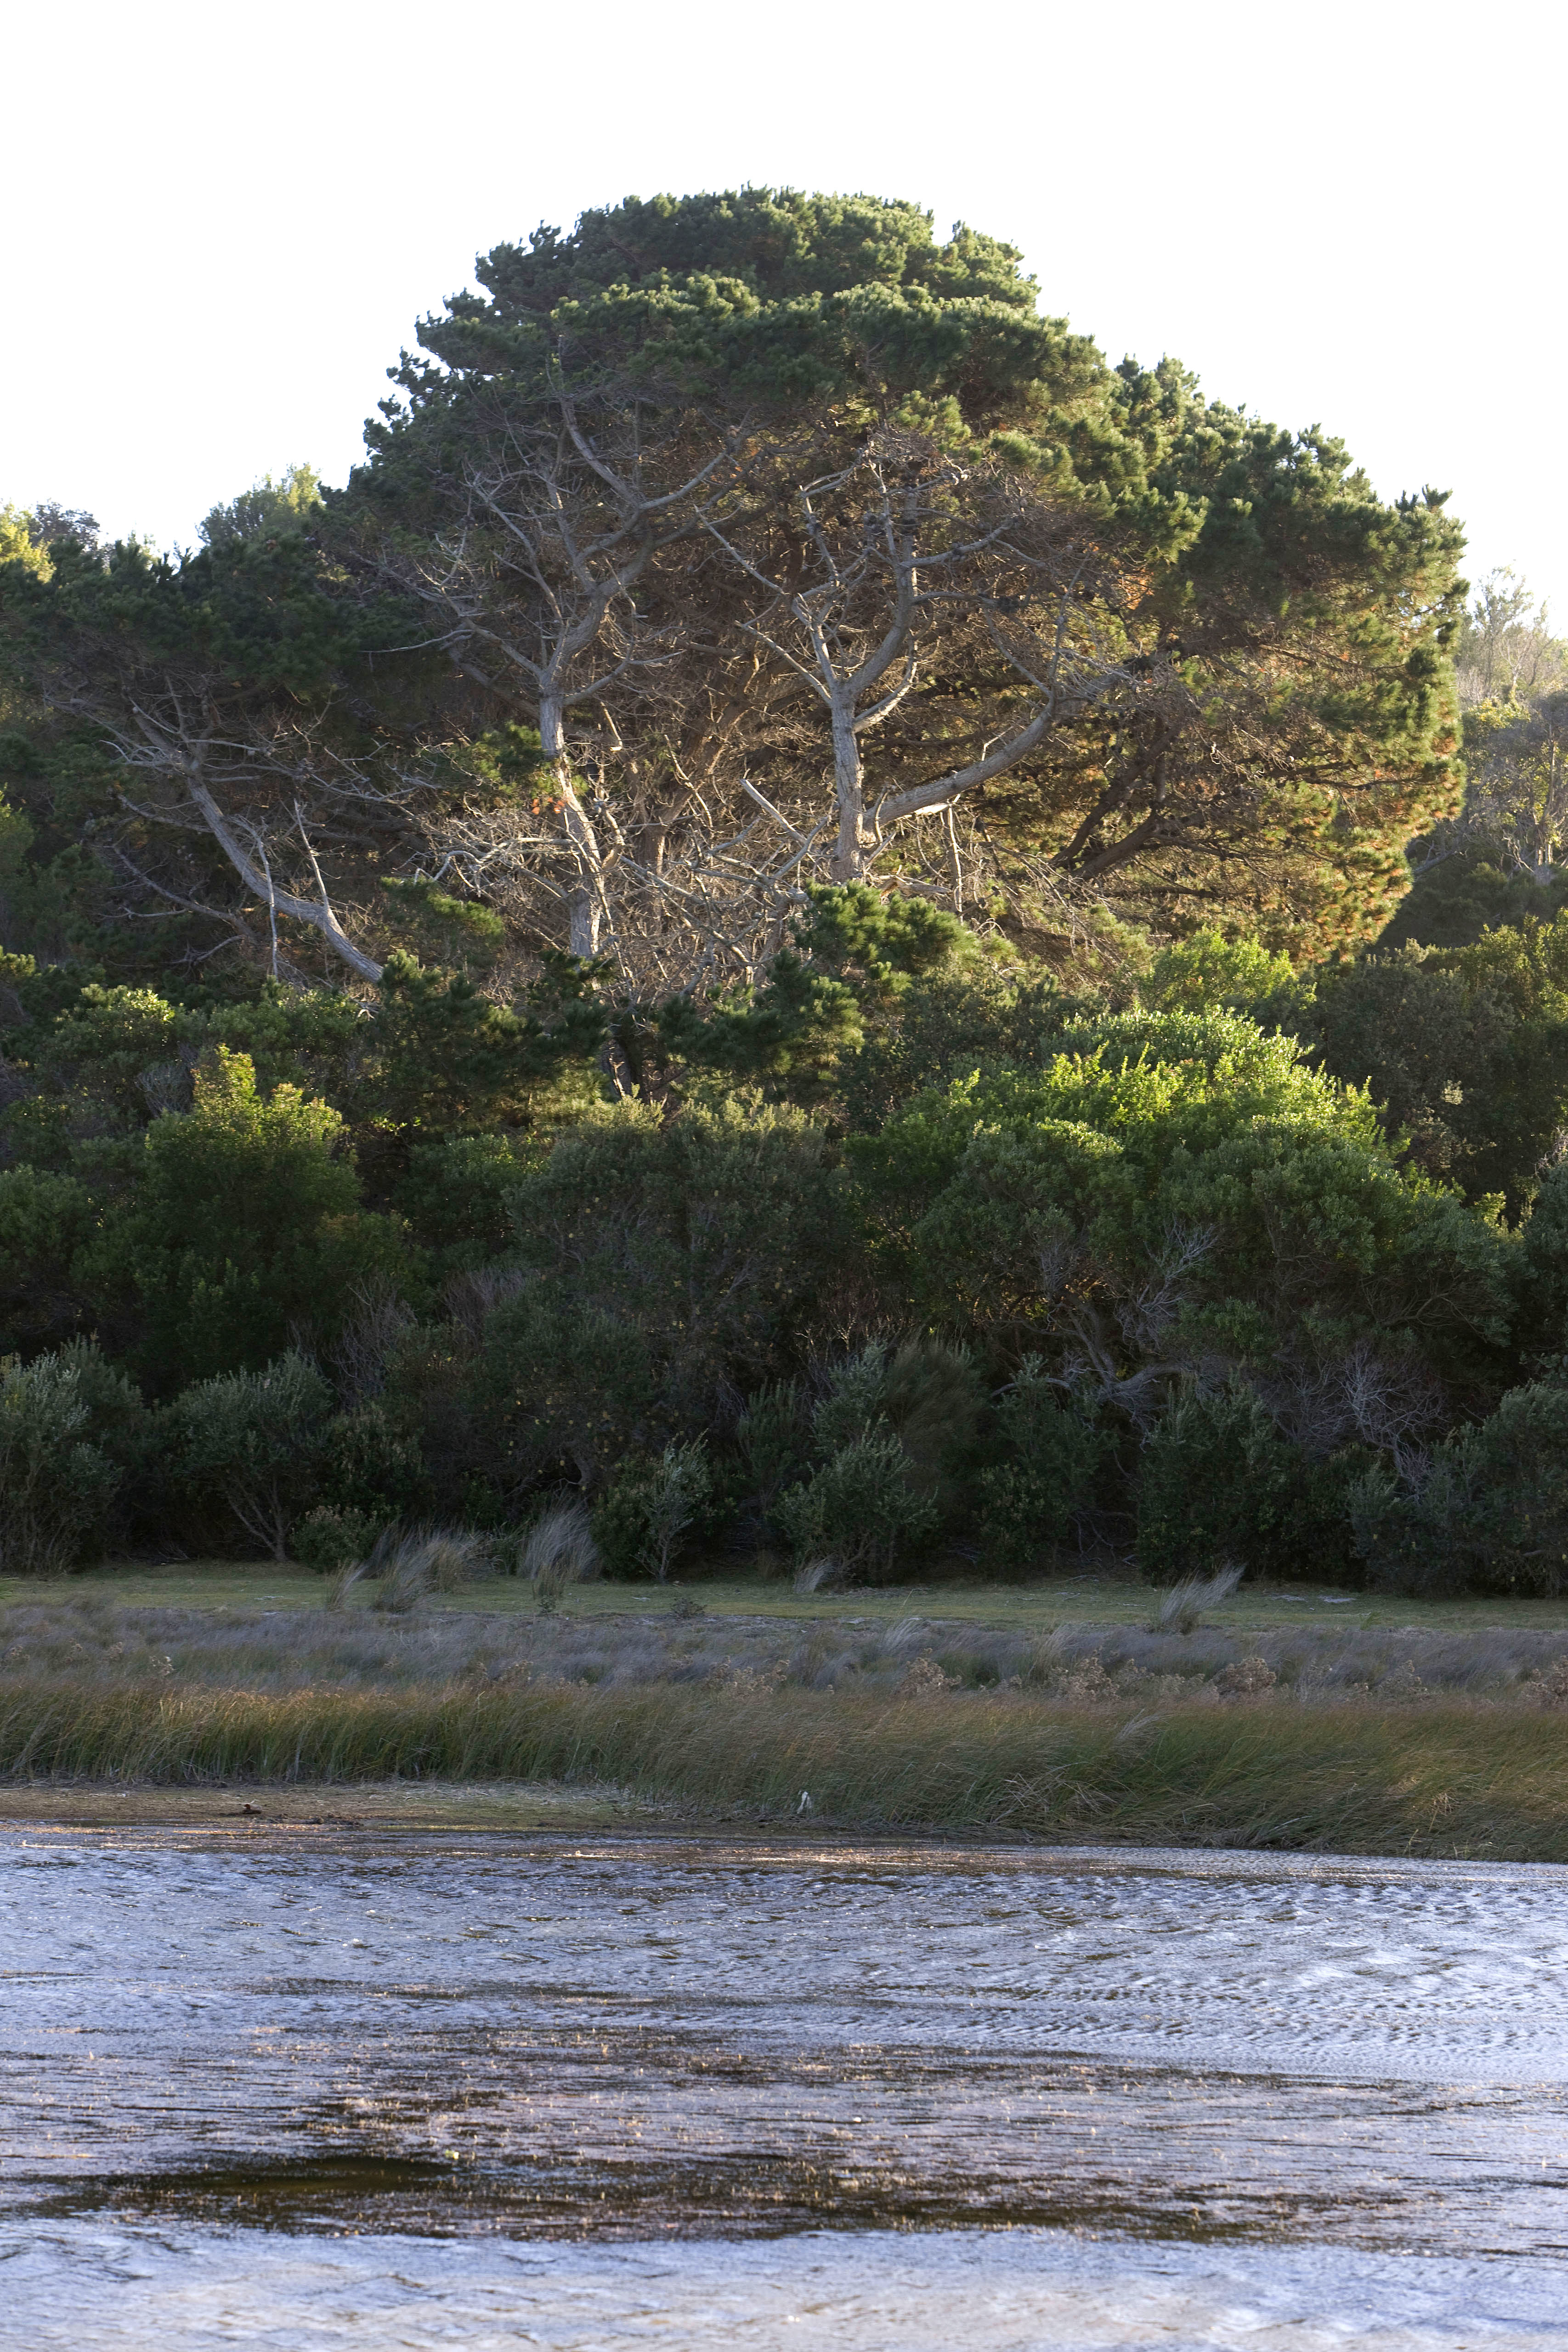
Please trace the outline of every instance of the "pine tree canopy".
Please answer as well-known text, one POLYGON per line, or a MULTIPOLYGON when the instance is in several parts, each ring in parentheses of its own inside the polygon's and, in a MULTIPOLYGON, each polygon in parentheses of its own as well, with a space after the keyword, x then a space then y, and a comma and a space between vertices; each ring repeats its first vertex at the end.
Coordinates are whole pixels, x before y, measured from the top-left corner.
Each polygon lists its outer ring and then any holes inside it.
POLYGON ((1213 402, 1177 362, 1114 364, 1040 303, 1015 247, 897 201, 749 189, 621 203, 493 250, 404 355, 350 487, 320 501, 308 467, 213 509, 200 551, 179 559, 66 540, 46 554, 16 520, 0 570, 0 638, 37 763, 98 766, 94 860, 138 917, 220 926, 268 968, 373 980, 390 953, 429 944, 407 883, 488 910, 503 931, 489 985, 518 985, 545 949, 608 962, 637 1000, 758 982, 814 880, 917 894, 1059 963, 1089 921, 1176 937, 1215 922, 1298 957, 1350 947, 1378 930, 1409 882, 1404 845, 1453 811, 1461 771, 1448 646, 1458 615, 1460 534, 1437 491, 1381 501, 1340 442, 1213 402))

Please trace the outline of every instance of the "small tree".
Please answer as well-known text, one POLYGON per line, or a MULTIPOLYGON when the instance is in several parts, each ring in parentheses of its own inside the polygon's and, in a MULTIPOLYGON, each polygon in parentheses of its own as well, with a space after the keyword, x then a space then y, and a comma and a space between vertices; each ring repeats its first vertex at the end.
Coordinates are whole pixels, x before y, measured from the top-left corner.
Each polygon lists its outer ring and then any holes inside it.
POLYGON ((1024 1565, 1064 1541, 1092 1499, 1095 1479, 1110 1449, 1108 1436, 1045 1371, 1040 1358, 1030 1355, 998 1403, 997 1420, 1006 1458, 983 1474, 984 1529, 988 1549, 1008 1565, 1024 1565))
POLYGON ((167 1411, 176 1474, 190 1486, 219 1497, 246 1533, 279 1561, 288 1557, 288 1540, 295 1518, 311 1501, 331 1402, 329 1385, 302 1356, 289 1350, 258 1372, 239 1372, 208 1380, 184 1391, 167 1411))
POLYGON ((829 1553, 846 1569, 878 1581, 889 1581, 900 1551, 927 1540, 937 1529, 938 1507, 910 1484, 910 1460, 896 1434, 868 1431, 838 1448, 808 1482, 794 1486, 779 1498, 773 1511, 801 1564, 817 1554, 829 1553))
POLYGON ((684 1539, 710 1500, 712 1480, 703 1440, 669 1444, 657 1459, 615 1480, 593 1514, 593 1534, 607 1563, 621 1572, 651 1574, 658 1581, 665 1582, 684 1539))
POLYGON ((0 1360, 0 1572, 14 1575, 60 1574, 78 1563, 94 1531, 101 1525, 119 1481, 117 1467, 89 1440, 91 1414, 79 1364, 47 1356, 24 1368, 14 1359, 0 1360))

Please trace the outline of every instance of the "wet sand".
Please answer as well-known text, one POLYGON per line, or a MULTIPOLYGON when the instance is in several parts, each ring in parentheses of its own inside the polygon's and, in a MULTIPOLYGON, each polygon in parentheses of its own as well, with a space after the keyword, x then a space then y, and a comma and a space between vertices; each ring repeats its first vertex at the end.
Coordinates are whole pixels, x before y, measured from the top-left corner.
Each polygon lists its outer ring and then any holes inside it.
POLYGON ((0 1780, 0 1822, 57 1827, 204 1829, 237 1828, 417 1830, 448 1828, 572 1832, 647 1826, 665 1818, 662 1810, 611 1790, 549 1784, 413 1781, 181 1785, 45 1780, 0 1780))

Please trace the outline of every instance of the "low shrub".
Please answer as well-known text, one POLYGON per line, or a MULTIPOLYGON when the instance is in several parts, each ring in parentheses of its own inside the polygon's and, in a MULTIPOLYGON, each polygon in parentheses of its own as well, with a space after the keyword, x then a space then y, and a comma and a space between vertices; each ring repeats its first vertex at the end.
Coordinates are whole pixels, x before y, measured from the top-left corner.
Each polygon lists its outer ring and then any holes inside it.
POLYGON ((840 1446, 813 1477, 781 1495, 773 1513, 800 1564, 827 1554, 849 1571, 871 1581, 890 1581, 900 1554, 929 1539, 939 1525, 937 1504, 915 1491, 909 1478, 909 1458, 899 1438, 889 1432, 865 1433, 840 1446))
POLYGON ((664 1582, 694 1527, 700 1522, 712 1495, 712 1477, 703 1440, 670 1444, 654 1460, 633 1465, 611 1483, 592 1511, 590 1532, 610 1573, 627 1577, 648 1576, 664 1582))
POLYGON ((324 1574, 337 1571, 363 1559, 374 1541, 382 1524, 368 1515, 321 1505, 306 1513, 294 1526, 291 1540, 292 1555, 302 1564, 324 1574))
POLYGON ((384 1405, 373 1400, 334 1418, 324 1433, 318 1478, 324 1502, 345 1515, 364 1517, 376 1523, 418 1517, 432 1508, 431 1482, 416 1440, 398 1426, 384 1405))
POLYGON ((1066 1540, 1092 1504, 1097 1479, 1111 1447, 1109 1433, 1094 1423, 1073 1397, 1047 1377, 1040 1358, 1029 1357, 997 1404, 998 1434, 1006 1458, 981 1475, 982 1534, 988 1553, 1000 1566, 1025 1567, 1066 1540))
POLYGON ((1435 1596, 1473 1589, 1552 1596, 1568 1588, 1568 1386, 1539 1381, 1508 1391, 1490 1417, 1435 1446, 1417 1476, 1403 1483, 1383 1465, 1368 1472, 1353 1489, 1352 1509, 1356 1544, 1372 1583, 1413 1594, 1435 1596))
POLYGON ((1354 1574, 1346 1466, 1338 1462, 1316 1463, 1281 1432, 1253 1390, 1238 1380, 1223 1389, 1184 1388, 1146 1438, 1137 1474, 1137 1556, 1146 1580, 1163 1582, 1207 1571, 1218 1561, 1236 1561, 1247 1573, 1347 1579, 1354 1574))
POLYGON ((9 1575, 58 1575, 77 1565, 100 1538, 121 1475, 107 1454, 89 1440, 92 1419, 80 1365, 63 1351, 23 1366, 13 1358, 0 1362, 0 1571, 9 1575))

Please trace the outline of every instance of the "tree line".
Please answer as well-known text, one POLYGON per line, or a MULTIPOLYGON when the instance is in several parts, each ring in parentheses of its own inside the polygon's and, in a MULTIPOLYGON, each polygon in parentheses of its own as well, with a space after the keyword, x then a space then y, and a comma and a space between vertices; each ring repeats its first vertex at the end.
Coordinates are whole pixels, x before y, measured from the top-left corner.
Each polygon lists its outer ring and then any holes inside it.
POLYGON ((1556 643, 1516 582, 1494 579, 1467 611, 1459 530, 1437 491, 1380 502, 1340 444, 1224 407, 1175 362, 1114 365, 1039 305, 1013 248, 898 204, 752 191, 622 205, 494 251, 404 357, 345 489, 297 467, 212 510, 192 552, 100 545, 92 519, 62 508, 0 519, 0 1349, 5 1560, 67 1564, 101 1547, 166 1540, 348 1558, 391 1520, 443 1516, 511 1541, 544 1497, 581 1490, 614 1564, 662 1573, 684 1544, 890 1576, 957 1550, 1016 1569, 1114 1546, 1158 1574, 1224 1556, 1257 1571, 1555 1589, 1568 1554, 1563 1354, 1568 928, 1557 894, 1556 643))

